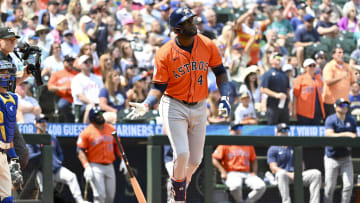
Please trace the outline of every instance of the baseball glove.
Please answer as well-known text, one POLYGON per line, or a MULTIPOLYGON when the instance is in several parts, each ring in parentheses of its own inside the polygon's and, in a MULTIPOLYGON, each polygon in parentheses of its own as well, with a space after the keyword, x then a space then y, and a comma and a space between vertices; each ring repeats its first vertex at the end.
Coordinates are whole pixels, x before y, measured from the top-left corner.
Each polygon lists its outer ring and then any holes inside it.
POLYGON ((21 190, 23 182, 23 179, 20 167, 19 159, 17 158, 11 158, 10 160, 9 167, 11 175, 11 178, 13 186, 16 190, 21 190))

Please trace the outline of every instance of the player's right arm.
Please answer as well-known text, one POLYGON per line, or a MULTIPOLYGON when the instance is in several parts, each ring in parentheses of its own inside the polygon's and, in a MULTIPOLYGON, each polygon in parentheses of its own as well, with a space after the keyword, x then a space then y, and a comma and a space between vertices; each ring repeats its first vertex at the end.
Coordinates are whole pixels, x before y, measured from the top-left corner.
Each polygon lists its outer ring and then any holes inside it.
POLYGON ((80 148, 77 148, 78 156, 78 157, 84 168, 88 167, 89 165, 89 163, 85 152, 84 149, 80 148))

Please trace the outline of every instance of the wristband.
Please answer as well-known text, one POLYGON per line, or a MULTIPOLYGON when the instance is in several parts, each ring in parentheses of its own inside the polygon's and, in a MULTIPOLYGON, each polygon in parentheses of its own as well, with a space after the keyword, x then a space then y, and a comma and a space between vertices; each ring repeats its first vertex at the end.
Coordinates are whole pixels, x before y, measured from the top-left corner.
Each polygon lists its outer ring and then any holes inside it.
POLYGON ((14 147, 10 148, 7 152, 7 155, 11 158, 16 158, 17 157, 14 147))
POLYGON ((231 94, 231 90, 232 90, 230 82, 223 82, 219 85, 219 89, 221 96, 228 96, 228 98, 231 94))
POLYGON ((143 103, 148 105, 149 109, 150 108, 156 104, 157 103, 157 99, 156 97, 152 95, 148 95, 144 102, 143 103))
POLYGON ((89 162, 87 162, 83 164, 83 167, 84 169, 90 166, 89 162))

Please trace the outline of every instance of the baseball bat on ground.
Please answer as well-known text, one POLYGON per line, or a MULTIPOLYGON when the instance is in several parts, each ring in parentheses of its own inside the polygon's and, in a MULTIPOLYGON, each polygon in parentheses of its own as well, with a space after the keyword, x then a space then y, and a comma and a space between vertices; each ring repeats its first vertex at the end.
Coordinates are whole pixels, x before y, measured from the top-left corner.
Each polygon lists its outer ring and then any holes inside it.
POLYGON ((147 202, 144 195, 142 190, 136 178, 133 173, 132 169, 131 169, 125 153, 122 145, 117 136, 117 132, 115 130, 112 134, 112 135, 116 141, 117 144, 122 156, 122 158, 125 163, 128 173, 130 180, 132 186, 137 199, 139 203, 145 203, 147 202))

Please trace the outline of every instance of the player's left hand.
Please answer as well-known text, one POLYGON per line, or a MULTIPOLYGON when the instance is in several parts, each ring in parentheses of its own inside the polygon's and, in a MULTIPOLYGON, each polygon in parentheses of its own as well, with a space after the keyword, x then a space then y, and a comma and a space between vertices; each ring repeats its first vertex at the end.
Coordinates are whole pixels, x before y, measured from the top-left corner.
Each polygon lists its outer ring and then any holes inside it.
POLYGON ((10 170, 12 183, 14 188, 16 188, 16 190, 20 190, 22 189, 23 179, 20 166, 19 159, 17 158, 12 158, 10 159, 9 168, 10 170))
POLYGON ((135 119, 143 116, 148 112, 149 108, 145 103, 139 103, 129 102, 129 105, 133 107, 131 112, 126 116, 126 118, 133 119, 135 119))
POLYGON ((119 167, 119 171, 123 173, 125 175, 128 173, 127 168, 123 159, 122 159, 119 167))
POLYGON ((219 104, 218 111, 219 111, 219 115, 223 116, 224 117, 228 117, 230 113, 230 110, 231 106, 229 101, 229 97, 227 96, 223 96, 222 95, 221 100, 219 104))

